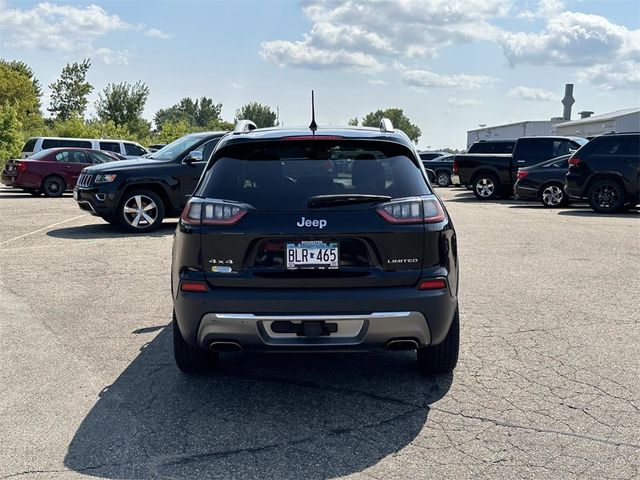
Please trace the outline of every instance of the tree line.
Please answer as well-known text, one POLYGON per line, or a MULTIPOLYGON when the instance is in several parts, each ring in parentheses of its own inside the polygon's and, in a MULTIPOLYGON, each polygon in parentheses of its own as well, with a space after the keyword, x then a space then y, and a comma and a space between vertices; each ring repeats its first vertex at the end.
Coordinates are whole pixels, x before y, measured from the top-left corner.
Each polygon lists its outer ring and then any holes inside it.
MULTIPOLYGON (((31 136, 81 137, 88 138, 118 138, 134 140, 144 145, 156 143, 168 143, 188 133, 199 131, 217 131, 232 130, 235 122, 241 119, 251 119, 259 128, 277 126, 277 114, 268 106, 255 102, 249 102, 235 112, 234 122, 225 121, 222 117, 222 104, 208 97, 195 98, 185 97, 172 106, 158 110, 153 117, 153 125, 142 116, 150 91, 149 86, 140 81, 134 82, 109 83, 99 94, 95 104, 96 117, 85 118, 89 102, 88 97, 95 88, 86 80, 91 64, 90 59, 66 64, 58 79, 48 86, 50 93, 49 118, 42 114, 42 86, 31 68, 25 62, 0 59, 0 166, 9 158, 18 157, 25 140, 31 136)), ((360 120, 356 117, 348 121, 349 125, 378 126, 382 117, 389 117, 396 128, 402 129, 416 143, 422 132, 404 114, 402 109, 392 108, 369 113, 360 120)))

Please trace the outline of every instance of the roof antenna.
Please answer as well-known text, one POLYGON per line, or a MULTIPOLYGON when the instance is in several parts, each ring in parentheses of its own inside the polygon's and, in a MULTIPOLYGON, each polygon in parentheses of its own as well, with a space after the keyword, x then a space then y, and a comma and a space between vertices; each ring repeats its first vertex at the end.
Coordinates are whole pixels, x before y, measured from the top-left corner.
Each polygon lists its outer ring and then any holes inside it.
POLYGON ((309 128, 315 135, 315 131, 319 128, 318 127, 315 120, 315 107, 314 96, 314 92, 312 89, 312 120, 310 126, 309 124, 309 128))

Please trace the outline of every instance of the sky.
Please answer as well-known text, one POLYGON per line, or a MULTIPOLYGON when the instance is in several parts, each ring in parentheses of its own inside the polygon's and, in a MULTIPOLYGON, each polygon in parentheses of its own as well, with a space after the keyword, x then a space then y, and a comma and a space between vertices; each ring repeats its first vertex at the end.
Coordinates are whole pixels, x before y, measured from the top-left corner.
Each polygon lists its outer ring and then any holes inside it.
POLYGON ((222 118, 232 122, 237 108, 254 100, 278 109, 284 127, 310 124, 310 90, 315 90, 318 125, 346 125, 348 120, 379 109, 398 107, 423 131, 417 146, 422 149, 466 147, 466 132, 482 124, 493 125, 561 116, 565 83, 574 83, 573 120, 582 109, 602 113, 640 105, 640 0, 449 0, 348 1, 344 0, 266 1, 66 1, 48 2, 0 0, 0 58, 27 62, 44 86, 43 105, 47 106, 50 92, 47 86, 55 81, 66 63, 91 58, 92 65, 87 78, 94 87, 87 116, 95 115, 93 104, 99 92, 110 83, 144 81, 151 89, 144 115, 150 121, 157 110, 171 106, 184 97, 210 97, 223 105, 222 118))

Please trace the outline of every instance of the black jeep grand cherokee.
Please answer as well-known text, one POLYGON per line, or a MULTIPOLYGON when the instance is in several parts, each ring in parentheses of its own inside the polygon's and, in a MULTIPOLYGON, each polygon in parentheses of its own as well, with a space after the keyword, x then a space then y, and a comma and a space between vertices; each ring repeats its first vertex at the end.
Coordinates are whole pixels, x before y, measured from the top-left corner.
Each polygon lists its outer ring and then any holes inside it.
POLYGON ((407 136, 385 119, 380 129, 350 128, 320 130, 275 128, 252 130, 245 123, 219 142, 194 193, 179 220, 174 241, 172 263, 173 341, 176 364, 184 372, 201 372, 212 366, 218 352, 249 350, 274 351, 359 351, 377 349, 416 349, 419 363, 426 372, 450 372, 457 363, 459 341, 457 244, 453 224, 441 200, 433 193, 416 149, 407 136))
POLYGON ((74 197, 80 208, 133 232, 146 232, 159 228, 165 216, 179 216, 196 185, 210 155, 224 132, 206 132, 184 136, 146 158, 119 161, 88 167, 83 170, 74 189, 74 197))

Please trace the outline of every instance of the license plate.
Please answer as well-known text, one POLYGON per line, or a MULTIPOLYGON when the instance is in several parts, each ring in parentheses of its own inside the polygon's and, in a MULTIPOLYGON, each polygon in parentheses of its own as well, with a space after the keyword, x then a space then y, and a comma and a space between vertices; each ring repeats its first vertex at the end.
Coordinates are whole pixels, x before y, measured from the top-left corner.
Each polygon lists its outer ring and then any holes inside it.
POLYGON ((78 190, 76 189, 74 189, 73 192, 73 196, 74 200, 78 200, 79 196, 78 194, 78 190))
POLYGON ((330 243, 311 241, 296 243, 286 243, 286 269, 337 269, 339 266, 339 248, 337 242, 330 242, 330 243))
POLYGON ((7 168, 7 172, 13 172, 15 170, 15 166, 11 165, 8 165, 7 168))

